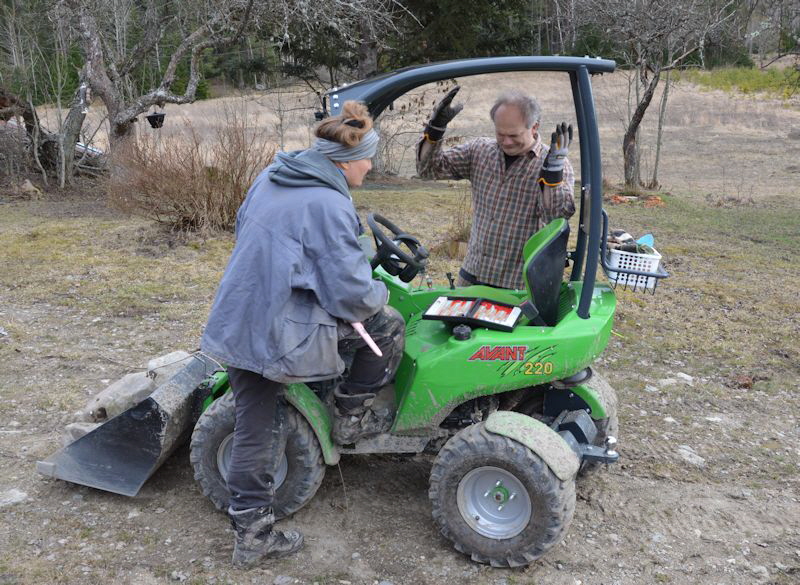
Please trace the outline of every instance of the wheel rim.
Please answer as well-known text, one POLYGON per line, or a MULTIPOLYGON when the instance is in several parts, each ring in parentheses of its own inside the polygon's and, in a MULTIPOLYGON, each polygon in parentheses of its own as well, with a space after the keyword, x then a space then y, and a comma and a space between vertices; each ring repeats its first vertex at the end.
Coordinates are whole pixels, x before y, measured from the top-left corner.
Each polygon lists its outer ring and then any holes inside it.
MULTIPOLYGON (((225 481, 227 481, 231 457, 233 441, 233 433, 230 433, 221 443, 217 452, 217 465, 221 475, 225 481)), ((276 490, 283 484, 286 479, 288 472, 288 461, 285 453, 284 453, 273 478, 274 488, 276 490)))
POLYGON ((501 468, 487 466, 473 469, 462 478, 457 488, 457 503, 459 511, 467 524, 476 532, 486 537, 497 540, 512 538, 522 532, 529 523, 531 516, 531 502, 527 491, 520 480, 513 474, 501 468))

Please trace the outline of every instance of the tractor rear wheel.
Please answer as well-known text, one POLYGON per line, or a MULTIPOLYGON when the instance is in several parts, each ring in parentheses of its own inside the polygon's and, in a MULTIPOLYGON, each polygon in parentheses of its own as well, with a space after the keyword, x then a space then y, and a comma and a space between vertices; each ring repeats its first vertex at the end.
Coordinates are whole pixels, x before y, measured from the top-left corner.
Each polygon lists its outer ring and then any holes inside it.
POLYGON ((560 481, 538 455, 517 441, 485 430, 483 422, 462 429, 446 443, 439 453, 432 467, 429 494, 432 504, 433 516, 443 535, 454 543, 455 548, 476 561, 498 567, 514 567, 527 565, 540 557, 564 537, 573 516, 576 496, 574 479, 560 481))
MULTIPOLYGON (((289 516, 301 508, 314 496, 324 477, 325 467, 319 442, 307 421, 294 407, 288 406, 286 420, 287 439, 285 452, 274 479, 275 489, 274 513, 278 519, 289 516)), ((194 471, 194 476, 200 485, 202 491, 221 511, 226 511, 230 495, 226 481, 230 460, 235 418, 234 395, 229 392, 214 402, 200 417, 193 431, 190 448, 190 458, 194 471)))

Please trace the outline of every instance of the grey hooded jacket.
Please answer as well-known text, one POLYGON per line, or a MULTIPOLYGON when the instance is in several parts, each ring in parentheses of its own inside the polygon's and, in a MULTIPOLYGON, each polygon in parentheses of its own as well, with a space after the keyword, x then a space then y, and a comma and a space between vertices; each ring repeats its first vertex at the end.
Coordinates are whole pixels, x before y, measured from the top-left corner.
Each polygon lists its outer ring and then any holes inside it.
POLYGON ((201 342, 201 349, 225 364, 251 371, 278 382, 312 381, 334 377, 342 373, 344 365, 337 351, 339 319, 346 322, 363 321, 381 309, 388 297, 385 284, 372 279, 372 271, 358 243, 359 223, 344 177, 328 158, 313 150, 277 154, 275 161, 257 177, 237 214, 235 247, 219 286, 201 342))

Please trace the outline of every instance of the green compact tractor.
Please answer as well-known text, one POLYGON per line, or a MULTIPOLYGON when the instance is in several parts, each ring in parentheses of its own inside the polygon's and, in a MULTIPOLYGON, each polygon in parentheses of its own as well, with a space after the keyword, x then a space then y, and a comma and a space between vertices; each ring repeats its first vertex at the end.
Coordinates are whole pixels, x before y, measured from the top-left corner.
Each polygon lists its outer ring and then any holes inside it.
MULTIPOLYGON (((367 218, 376 246, 364 246, 375 273, 390 289, 390 302, 406 319, 405 350, 394 383, 377 397, 397 412, 390 432, 343 447, 332 442, 331 382, 288 385, 286 394, 289 404, 287 445, 276 476, 276 514, 283 518, 302 508, 317 492, 327 465, 335 465, 342 455, 374 453, 436 453, 430 476, 432 514, 443 535, 473 560, 498 566, 523 566, 537 559, 564 537, 574 513, 576 477, 602 464, 616 462, 617 400, 614 389, 589 367, 608 344, 616 303, 613 287, 596 282, 598 264, 607 269, 605 248, 607 220, 602 208, 600 146, 590 82, 591 75, 615 70, 613 61, 585 58, 509 57, 456 61, 410 68, 328 92, 326 104, 335 115, 346 100, 363 100, 376 117, 398 97, 422 84, 466 75, 513 71, 562 71, 570 76, 576 113, 581 159, 580 214, 575 249, 568 251, 569 226, 564 219, 555 220, 531 237, 524 247, 524 290, 504 290, 483 286, 462 287, 422 285, 427 253, 418 240, 378 214, 367 218), (571 265, 569 280, 564 280, 565 265, 571 265)), ((145 400, 38 464, 43 474, 132 496, 185 436, 191 433, 191 462, 202 490, 221 511, 228 505, 226 481, 234 427, 234 406, 225 369, 198 353, 190 364, 145 400)), ((667 272, 617 266, 611 271, 612 283, 655 285, 667 272)))

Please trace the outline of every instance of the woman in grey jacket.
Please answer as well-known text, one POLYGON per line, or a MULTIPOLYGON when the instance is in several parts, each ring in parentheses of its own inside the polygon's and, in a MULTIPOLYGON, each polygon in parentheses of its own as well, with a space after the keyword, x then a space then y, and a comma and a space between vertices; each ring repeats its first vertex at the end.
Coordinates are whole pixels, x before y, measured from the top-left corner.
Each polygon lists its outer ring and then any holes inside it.
POLYGON ((398 312, 387 306, 387 288, 375 279, 357 239, 362 229, 348 190, 361 185, 377 149, 378 138, 365 105, 347 101, 341 115, 324 120, 316 130, 317 140, 309 150, 277 154, 274 162, 257 177, 237 215, 235 247, 220 284, 201 343, 202 350, 226 364, 235 400, 236 419, 228 481, 231 497, 229 511, 236 533, 233 564, 247 567, 262 558, 273 558, 293 553, 302 546, 303 538, 298 532, 273 530, 274 471, 285 446, 283 383, 337 378, 345 369, 338 351, 356 351, 347 377, 334 391, 336 405, 333 438, 342 445, 388 430, 392 420, 368 408, 378 389, 392 379, 403 350, 404 322, 398 312), (361 321, 384 355, 378 358, 349 324, 361 321))

